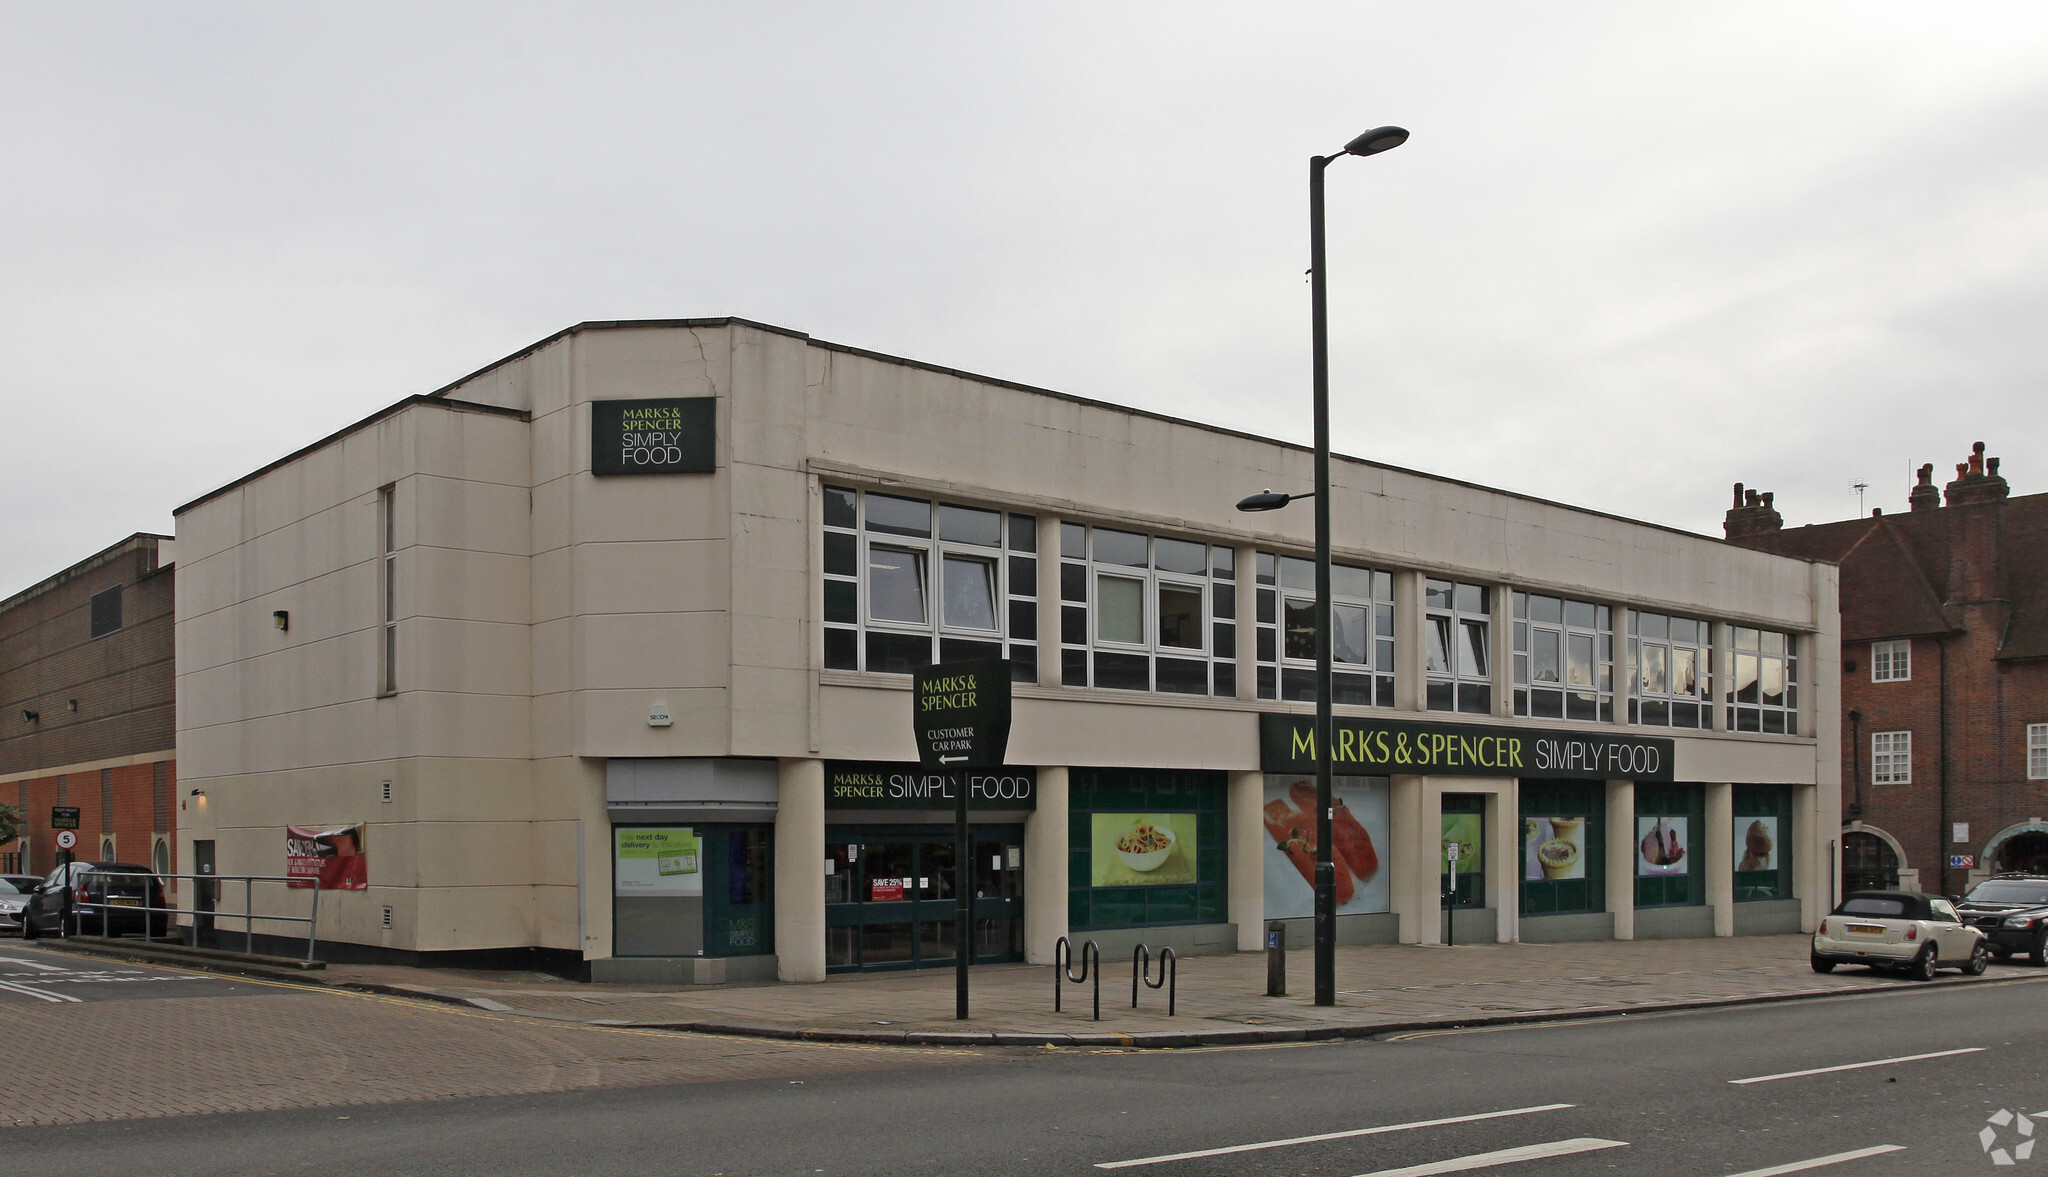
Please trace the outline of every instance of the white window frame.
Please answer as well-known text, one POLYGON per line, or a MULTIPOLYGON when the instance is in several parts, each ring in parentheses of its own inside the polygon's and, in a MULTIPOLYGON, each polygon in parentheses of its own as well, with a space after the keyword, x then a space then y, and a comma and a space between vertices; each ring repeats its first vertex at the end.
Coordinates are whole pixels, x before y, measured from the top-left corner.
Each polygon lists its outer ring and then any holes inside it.
POLYGON ((1908 639, 1872 642, 1870 658, 1871 679, 1872 683, 1906 681, 1911 680, 1911 644, 1908 639))
POLYGON ((1873 784, 1911 784, 1912 734, 1909 730, 1871 733, 1871 778, 1873 784))
POLYGON ((2027 724, 2027 780, 2048 780, 2048 723, 2027 724))

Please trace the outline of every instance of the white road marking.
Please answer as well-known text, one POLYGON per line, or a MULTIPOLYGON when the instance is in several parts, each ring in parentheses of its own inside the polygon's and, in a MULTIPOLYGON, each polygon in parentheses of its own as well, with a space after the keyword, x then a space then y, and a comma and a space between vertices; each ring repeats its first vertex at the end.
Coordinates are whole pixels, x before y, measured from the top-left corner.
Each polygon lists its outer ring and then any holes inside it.
POLYGON ((62 966, 57 966, 30 960, 15 958, 0 957, 0 963, 15 964, 45 972, 65 972, 70 970, 62 966))
POLYGON ((1416 1129, 1473 1122, 1568 1108, 1576 1105, 1560 1103, 1461 1116, 1388 1125, 1278 1140, 1098 1164, 1093 1167, 1100 1169, 1117 1169, 1237 1153, 1416 1129))
POLYGON ((27 985, 13 982, 0 981, 0 990, 31 996, 49 1002, 81 1002, 80 998, 71 995, 47 992, 27 985))
POLYGON ((1953 1050, 1882 1059, 1873 1061, 1760 1076, 1728 1081, 1733 1085, 1745 1085, 1790 1078, 1801 1077, 1915 1061, 1979 1052, 1987 1048, 1964 1048, 1953 1050))
POLYGON ((1784 1174, 1794 1173, 1873 1156, 1904 1150, 1904 1146, 1883 1145, 1834 1154, 1730 1175, 1730 1177, 1779 1177, 1784 1174))
POLYGON ((1617 1147, 1628 1147, 1628 1142, 1591 1138, 1576 1138, 1471 1155, 1396 1169, 1380 1170, 1357 1177, 1431 1177, 1438 1174, 1462 1172, 1505 1164, 1563 1156, 1617 1147))

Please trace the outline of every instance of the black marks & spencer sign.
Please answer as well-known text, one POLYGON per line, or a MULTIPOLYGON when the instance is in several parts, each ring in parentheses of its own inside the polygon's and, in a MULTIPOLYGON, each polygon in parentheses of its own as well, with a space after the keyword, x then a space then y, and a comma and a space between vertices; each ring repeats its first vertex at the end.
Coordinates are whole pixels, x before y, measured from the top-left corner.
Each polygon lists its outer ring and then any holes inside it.
POLYGON ((914 728, 921 764, 928 768, 945 769, 997 767, 1003 765, 1011 722, 1011 680, 1009 663, 1001 658, 931 665, 915 673, 912 699, 914 728))
POLYGON ((591 401, 591 472, 600 475, 686 473, 711 473, 715 466, 715 397, 591 401))
POLYGON ((934 810, 955 808, 960 777, 965 775, 969 807, 976 810, 1035 810, 1036 769, 1031 767, 971 769, 964 772, 928 770, 910 763, 827 761, 826 768, 825 804, 827 809, 934 810))
MULTIPOLYGON (((1675 741, 1669 738, 1583 734, 1547 729, 1431 723, 1408 723, 1341 717, 1335 720, 1331 762, 1338 775, 1440 775, 1622 779, 1649 782, 1673 782, 1675 741)), ((1261 714, 1261 765, 1266 772, 1311 772, 1315 770, 1314 723, 1311 715, 1261 714)))

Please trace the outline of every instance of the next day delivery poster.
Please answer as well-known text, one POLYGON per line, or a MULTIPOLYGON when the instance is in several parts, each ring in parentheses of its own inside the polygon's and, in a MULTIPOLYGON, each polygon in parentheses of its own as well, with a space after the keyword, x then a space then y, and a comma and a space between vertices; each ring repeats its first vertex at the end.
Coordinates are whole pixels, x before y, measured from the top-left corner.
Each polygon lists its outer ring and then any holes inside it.
POLYGON ((701 843, 694 828, 669 828, 622 827, 615 829, 615 894, 622 896, 701 896, 703 891, 701 843))
MULTIPOLYGON (((1387 912, 1390 908, 1390 882, 1381 857, 1388 843, 1389 807, 1387 782, 1380 778, 1339 777, 1333 781, 1333 840, 1336 865, 1335 896, 1338 915, 1387 912)), ((1315 854, 1315 782, 1313 776, 1270 775, 1265 778, 1264 818, 1267 835, 1262 857, 1265 888, 1265 919, 1306 918, 1313 916, 1314 898, 1312 883, 1315 854)))

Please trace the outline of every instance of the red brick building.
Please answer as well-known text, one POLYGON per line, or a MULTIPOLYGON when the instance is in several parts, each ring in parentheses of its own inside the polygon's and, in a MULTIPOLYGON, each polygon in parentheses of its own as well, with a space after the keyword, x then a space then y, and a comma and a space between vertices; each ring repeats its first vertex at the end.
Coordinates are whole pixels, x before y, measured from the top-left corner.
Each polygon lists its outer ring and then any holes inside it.
POLYGON ((1740 486, 1723 527, 1730 542, 1841 564, 1843 767, 1845 828, 1842 845, 1845 887, 1898 885, 1955 894, 1987 874, 2008 870, 2048 870, 2048 494, 2011 497, 1997 458, 1986 458, 1981 442, 1945 488, 1935 488, 1932 464, 1921 467, 1908 513, 1785 529, 1770 496, 1740 486))
POLYGON ((0 602, 0 803, 22 807, 26 821, 22 838, 0 845, 0 870, 44 874, 58 863, 50 809, 59 805, 79 808, 77 859, 127 861, 172 870, 178 809, 175 732, 173 539, 139 533, 0 602))

